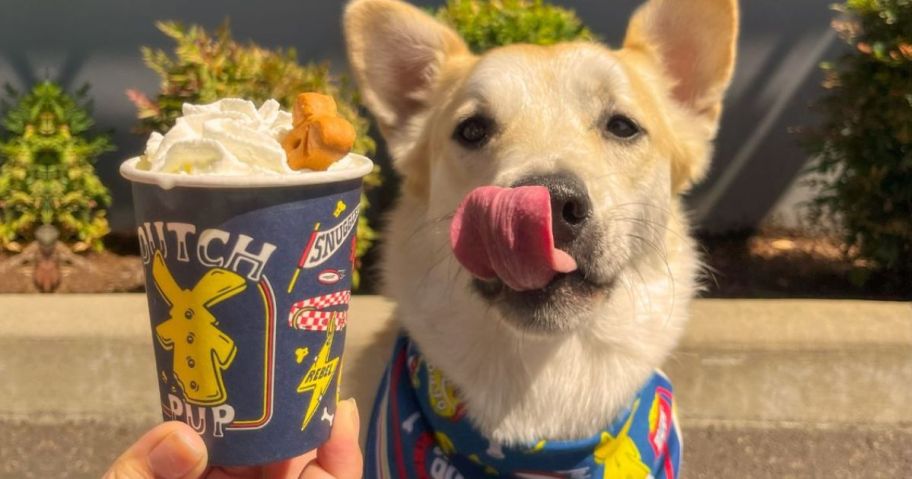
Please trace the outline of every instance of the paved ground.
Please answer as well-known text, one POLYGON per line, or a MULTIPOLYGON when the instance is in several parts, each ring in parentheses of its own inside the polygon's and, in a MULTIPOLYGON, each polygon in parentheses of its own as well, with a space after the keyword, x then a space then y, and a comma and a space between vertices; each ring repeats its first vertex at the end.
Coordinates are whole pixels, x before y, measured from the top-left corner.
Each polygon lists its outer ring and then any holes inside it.
MULTIPOLYGON (((912 467, 912 430, 888 429, 871 430, 854 427, 809 430, 790 428, 771 429, 751 427, 701 426, 684 424, 685 466, 682 476, 687 479, 750 478, 832 478, 907 478, 912 467)), ((138 425, 115 425, 93 421, 82 421, 75 424, 18 424, 10 422, 0 422, 4 434, 0 438, 0 477, 25 479, 58 477, 97 478, 124 447, 140 435, 146 427, 138 425)))
MULTIPOLYGON (((912 440, 912 430, 867 430, 856 428, 843 428, 822 430, 738 428, 689 426, 685 424, 685 451, 683 479, 753 478, 826 478, 830 479, 851 478, 907 478, 912 467, 912 454, 908 451, 912 440)), ((145 428, 135 425, 114 426, 93 421, 84 421, 77 424, 40 425, 0 422, 3 434, 0 444, 0 477, 21 479, 58 477, 99 478, 106 467, 120 452, 122 448, 140 435, 145 428)))
POLYGON ((685 464, 682 476, 688 479, 751 478, 826 478, 830 479, 843 478, 873 479, 878 478, 908 478, 912 467, 912 429, 864 429, 857 427, 840 427, 832 429, 783 428, 777 429, 742 427, 689 427, 685 426, 685 464))
MULTIPOLYGON (((786 301, 698 301, 693 308, 693 320, 676 355, 665 366, 674 381, 685 431, 685 478, 879 478, 908 477, 912 467, 912 376, 912 305, 905 303, 786 301)), ((43 297, 38 315, 34 296, 0 296, 0 478, 61 477, 96 478, 123 448, 159 419, 147 319, 142 295, 43 297)), ((362 320, 349 334, 345 378, 355 378, 354 369, 368 377, 378 376, 387 354, 389 304, 375 298, 357 298, 351 316, 362 320)), ((357 396, 363 409, 375 386, 367 381, 349 381, 344 394, 357 396)))

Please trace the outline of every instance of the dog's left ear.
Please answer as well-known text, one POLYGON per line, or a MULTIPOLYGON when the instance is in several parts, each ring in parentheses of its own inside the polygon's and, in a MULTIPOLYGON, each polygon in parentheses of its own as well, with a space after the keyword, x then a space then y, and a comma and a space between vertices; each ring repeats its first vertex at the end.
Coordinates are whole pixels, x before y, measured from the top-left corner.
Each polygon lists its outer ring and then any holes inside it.
MULTIPOLYGON (((671 97, 684 108, 698 128, 689 140, 708 142, 714 139, 722 109, 722 100, 733 75, 736 53, 736 45, 739 26, 739 10, 737 0, 650 0, 634 14, 624 42, 624 49, 644 54, 656 61, 673 85, 671 97)), ((708 150, 704 153, 690 152, 690 158, 678 158, 674 163, 675 189, 680 190, 703 175, 708 165, 708 150)))

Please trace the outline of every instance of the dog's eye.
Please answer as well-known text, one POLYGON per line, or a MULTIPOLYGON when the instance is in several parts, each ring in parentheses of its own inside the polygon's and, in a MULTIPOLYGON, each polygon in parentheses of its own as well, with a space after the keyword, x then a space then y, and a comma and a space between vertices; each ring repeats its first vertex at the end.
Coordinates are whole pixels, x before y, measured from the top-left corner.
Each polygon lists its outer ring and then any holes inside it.
POLYGON ((472 149, 476 149, 485 145, 490 138, 493 127, 493 120, 478 114, 460 122, 454 131, 453 138, 466 148, 472 149))
POLYGON ((605 127, 605 131, 612 136, 623 139, 629 139, 638 135, 642 130, 633 120, 623 115, 613 115, 608 120, 605 127))

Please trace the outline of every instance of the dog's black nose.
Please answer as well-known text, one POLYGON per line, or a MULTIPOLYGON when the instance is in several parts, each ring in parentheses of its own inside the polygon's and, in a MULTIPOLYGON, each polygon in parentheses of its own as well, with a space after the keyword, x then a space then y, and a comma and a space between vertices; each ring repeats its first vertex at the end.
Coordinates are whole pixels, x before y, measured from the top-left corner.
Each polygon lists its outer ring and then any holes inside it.
POLYGON ((549 191, 551 200, 552 216, 552 222, 555 245, 559 248, 567 246, 579 236, 593 213, 592 204, 586 188, 581 179, 575 175, 568 173, 557 173, 548 175, 537 175, 524 178, 512 185, 513 187, 530 186, 545 186, 549 191))

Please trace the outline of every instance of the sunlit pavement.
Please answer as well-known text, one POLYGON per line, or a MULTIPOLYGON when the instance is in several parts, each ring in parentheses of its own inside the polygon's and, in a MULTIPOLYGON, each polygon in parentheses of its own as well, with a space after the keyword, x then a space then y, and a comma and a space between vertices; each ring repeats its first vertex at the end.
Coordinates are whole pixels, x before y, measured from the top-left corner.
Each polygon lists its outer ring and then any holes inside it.
MULTIPOLYGON (((692 320, 681 346, 664 367, 674 381, 685 440, 684 478, 749 477, 904 477, 912 467, 912 346, 912 304, 847 301, 802 301, 705 300, 694 303, 692 320)), ((99 477, 108 463, 141 432, 160 419, 151 349, 151 338, 143 295, 103 296, 0 296, 0 477, 99 477)), ((353 302, 347 348, 344 394, 357 396, 363 419, 387 355, 392 334, 390 304, 376 297, 357 297, 353 302)))

